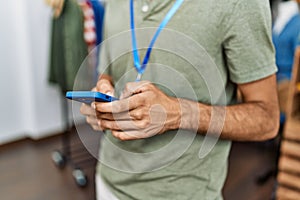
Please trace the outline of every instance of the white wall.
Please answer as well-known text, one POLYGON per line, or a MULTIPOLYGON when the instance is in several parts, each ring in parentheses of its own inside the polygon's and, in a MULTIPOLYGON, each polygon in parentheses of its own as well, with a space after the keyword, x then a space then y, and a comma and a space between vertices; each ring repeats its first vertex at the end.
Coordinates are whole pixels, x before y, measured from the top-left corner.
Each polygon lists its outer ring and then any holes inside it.
MULTIPOLYGON (((6 5, 0 7, 0 89, 1 93, 0 97, 0 144, 15 140, 20 138, 29 137, 36 139, 63 131, 63 125, 61 113, 60 96, 57 88, 48 84, 47 80, 49 43, 51 23, 51 10, 46 6, 42 0, 15 0, 13 1, 6 1, 6 5)), ((77 117, 82 118, 78 113, 77 117)))

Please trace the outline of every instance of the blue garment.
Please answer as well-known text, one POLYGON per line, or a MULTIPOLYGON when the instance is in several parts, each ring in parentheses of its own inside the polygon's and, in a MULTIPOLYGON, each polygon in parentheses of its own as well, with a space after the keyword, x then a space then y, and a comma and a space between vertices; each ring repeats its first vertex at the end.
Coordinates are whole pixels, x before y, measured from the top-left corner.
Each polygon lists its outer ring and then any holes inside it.
POLYGON ((273 33, 273 41, 276 51, 276 63, 278 68, 277 77, 277 81, 280 82, 280 81, 285 79, 290 80, 291 78, 293 64, 294 58, 294 53, 296 49, 297 45, 299 45, 300 23, 300 14, 297 14, 288 22, 283 30, 280 34, 277 34, 273 33))
POLYGON ((99 45, 102 41, 103 27, 104 11, 104 7, 100 0, 93 0, 89 1, 91 2, 93 8, 95 20, 96 27, 96 31, 97 39, 96 44, 99 45))
POLYGON ((99 46, 102 41, 103 37, 103 31, 104 13, 104 6, 101 2, 100 0, 90 0, 90 2, 92 5, 94 13, 94 17, 96 29, 96 47, 97 51, 96 70, 94 74, 94 80, 97 80, 99 75, 97 69, 97 67, 99 63, 99 56, 100 46, 99 46))

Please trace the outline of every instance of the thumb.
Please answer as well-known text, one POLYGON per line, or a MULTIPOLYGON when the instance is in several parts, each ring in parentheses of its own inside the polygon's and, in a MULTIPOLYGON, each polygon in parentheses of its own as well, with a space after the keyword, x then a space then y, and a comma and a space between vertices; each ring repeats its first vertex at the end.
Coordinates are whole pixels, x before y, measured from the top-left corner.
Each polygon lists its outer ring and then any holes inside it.
POLYGON ((109 92, 104 93, 110 96, 114 97, 114 92, 112 91, 107 91, 109 92))
POLYGON ((106 81, 100 81, 99 83, 98 81, 97 87, 97 91, 98 91, 105 94, 112 96, 114 95, 114 89, 110 82, 106 81))

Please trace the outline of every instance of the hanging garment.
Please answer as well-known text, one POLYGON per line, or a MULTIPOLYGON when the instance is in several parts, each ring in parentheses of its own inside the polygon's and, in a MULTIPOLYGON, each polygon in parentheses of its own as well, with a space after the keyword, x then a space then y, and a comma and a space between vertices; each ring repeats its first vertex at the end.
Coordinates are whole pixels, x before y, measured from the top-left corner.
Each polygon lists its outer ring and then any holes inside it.
POLYGON ((104 8, 99 0, 94 0, 92 1, 88 0, 84 0, 86 1, 81 1, 79 5, 81 6, 84 18, 84 39, 88 47, 88 50, 89 54, 86 60, 88 63, 90 67, 89 68, 90 73, 94 72, 93 81, 97 82, 98 77, 97 67, 98 65, 99 45, 102 41, 102 28, 103 24, 104 8))
POLYGON ((296 48, 299 44, 300 24, 300 14, 297 13, 297 14, 290 19, 286 24, 282 31, 279 34, 273 33, 273 41, 276 51, 276 62, 278 67, 277 78, 278 82, 282 81, 283 80, 290 80, 291 78, 292 69, 294 60, 294 53, 296 49, 296 48))
POLYGON ((93 79, 96 83, 98 76, 97 72, 98 56, 98 51, 96 47, 97 37, 96 32, 96 28, 94 12, 92 5, 92 3, 88 0, 84 0, 86 1, 82 1, 78 4, 81 6, 84 18, 84 39, 88 47, 88 50, 89 54, 86 60, 86 61, 90 67, 89 68, 90 73, 94 73, 93 79))
MULTIPOLYGON (((75 82, 76 75, 81 65, 88 54, 87 46, 84 40, 83 33, 83 16, 82 11, 80 7, 75 0, 66 0, 64 6, 63 10, 60 16, 56 19, 52 19, 52 36, 51 40, 50 61, 49 78, 49 82, 52 83, 58 84, 60 88, 63 93, 68 90, 73 90, 74 80, 75 82)), ((88 77, 86 73, 83 77, 88 77)), ((77 88, 79 89, 79 85, 77 88)))
POLYGON ((102 2, 98 0, 92 0, 90 1, 93 7, 94 12, 94 16, 96 28, 96 49, 95 51, 97 56, 96 57, 96 63, 94 79, 98 80, 98 73, 97 69, 99 61, 99 56, 98 56, 100 52, 100 45, 102 41, 103 35, 103 31, 104 13, 104 6, 102 2))
POLYGON ((94 11, 92 5, 90 1, 87 0, 82 2, 81 1, 80 5, 82 9, 84 18, 84 39, 88 46, 88 48, 89 52, 93 50, 93 49, 96 45, 97 38, 96 33, 96 26, 95 22, 94 11))
POLYGON ((102 41, 103 28, 104 10, 104 6, 102 2, 98 0, 91 0, 91 3, 93 7, 94 13, 95 22, 96 26, 96 32, 97 38, 96 45, 99 45, 102 41))

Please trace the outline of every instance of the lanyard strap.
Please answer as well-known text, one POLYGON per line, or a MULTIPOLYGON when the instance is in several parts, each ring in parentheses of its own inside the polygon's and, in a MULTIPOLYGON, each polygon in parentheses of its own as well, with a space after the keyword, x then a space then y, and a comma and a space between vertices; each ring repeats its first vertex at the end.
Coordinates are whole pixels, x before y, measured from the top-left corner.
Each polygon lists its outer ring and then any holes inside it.
POLYGON ((185 0, 176 0, 175 4, 173 6, 166 15, 162 22, 161 22, 152 39, 150 43, 143 61, 142 65, 141 65, 138 51, 137 46, 135 30, 134 13, 134 0, 130 0, 130 20, 131 30, 133 54, 134 65, 138 73, 138 75, 136 81, 139 81, 146 68, 148 61, 149 61, 151 52, 154 44, 159 35, 162 30, 167 24, 180 7, 184 1, 185 0))

